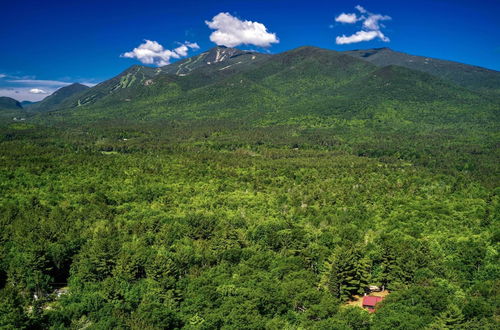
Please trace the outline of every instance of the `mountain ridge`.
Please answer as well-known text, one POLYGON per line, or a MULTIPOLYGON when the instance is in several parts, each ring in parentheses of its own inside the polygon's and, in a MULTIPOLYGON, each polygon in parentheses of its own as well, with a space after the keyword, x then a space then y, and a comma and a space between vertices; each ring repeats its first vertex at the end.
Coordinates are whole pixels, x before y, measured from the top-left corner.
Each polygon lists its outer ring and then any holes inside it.
POLYGON ((494 120, 495 102, 481 96, 478 92, 428 73, 395 65, 380 66, 342 52, 308 46, 304 46, 282 53, 260 57, 252 53, 224 48, 213 48, 211 58, 221 58, 221 51, 233 54, 208 65, 207 52, 192 57, 190 63, 196 60, 204 63, 184 74, 178 74, 179 66, 189 61, 177 62, 165 67, 153 68, 137 65, 130 67, 119 75, 69 99, 68 108, 57 110, 55 115, 77 120, 113 118, 136 120, 205 120, 219 118, 227 120, 241 120, 258 125, 277 123, 299 122, 308 116, 318 121, 330 118, 359 121, 374 120, 424 123, 431 126, 433 122, 456 122, 465 121, 476 124, 494 120))
POLYGON ((444 60, 430 57, 413 55, 393 50, 391 48, 383 47, 385 48, 360 49, 345 51, 348 55, 359 58, 379 66, 394 65, 402 66, 411 69, 428 73, 453 82, 464 87, 472 89, 476 91, 496 93, 500 95, 500 72, 495 70, 448 60, 444 60))
MULTIPOLYGON (((304 46, 273 55, 217 46, 202 53, 165 66, 156 68, 134 64, 118 75, 95 86, 67 96, 52 107, 45 108, 44 111, 87 108, 99 112, 106 108, 110 116, 124 108, 127 116, 139 117, 170 116, 206 116, 227 111, 227 116, 235 116, 244 109, 253 113, 253 119, 261 110, 267 113, 273 109, 286 109, 297 112, 301 109, 319 113, 338 113, 338 107, 354 108, 353 104, 371 100, 376 103, 385 102, 444 102, 445 95, 452 98, 447 102, 451 104, 462 97, 477 102, 477 90, 456 83, 439 75, 394 64, 382 65, 362 58, 362 52, 368 53, 368 57, 385 52, 396 53, 389 48, 353 51, 337 51, 311 46, 304 46), (381 76, 376 79, 372 76, 377 72, 381 76), (159 109, 151 112, 150 108, 159 109)), ((41 109, 40 105, 32 105, 29 111, 41 109)))

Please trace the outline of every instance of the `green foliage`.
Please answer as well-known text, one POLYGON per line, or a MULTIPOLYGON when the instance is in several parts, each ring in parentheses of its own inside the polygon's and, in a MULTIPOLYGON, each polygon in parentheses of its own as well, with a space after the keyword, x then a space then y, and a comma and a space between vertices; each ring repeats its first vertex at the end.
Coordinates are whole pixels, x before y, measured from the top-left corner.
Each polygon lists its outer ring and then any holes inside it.
POLYGON ((192 123, 188 133, 182 123, 140 126, 110 126, 106 123, 84 129, 66 125, 65 129, 38 126, 24 130, 2 128, 1 206, 0 266, 4 296, 11 302, 2 305, 3 320, 13 327, 36 326, 43 327, 158 328, 166 324, 172 328, 309 328, 328 329, 445 328, 490 327, 495 317, 498 294, 494 284, 498 277, 495 231, 498 218, 498 198, 491 169, 496 167, 487 136, 475 148, 482 151, 479 160, 476 152, 467 156, 468 141, 465 136, 456 137, 452 148, 442 149, 450 141, 437 134, 430 144, 419 136, 386 134, 384 140, 365 128, 361 137, 346 128, 336 133, 325 128, 277 127, 246 128, 230 122, 192 123), (372 318, 365 310, 341 307, 342 301, 365 292, 370 284, 383 285, 393 291, 372 318), (70 292, 57 298, 53 290, 66 285, 70 292), (464 159, 475 166, 463 168, 464 159))
POLYGON ((17 291, 11 288, 5 288, 0 290, 0 328, 5 329, 17 329, 25 327, 27 324, 27 318, 23 310, 24 305, 22 299, 17 291))
POLYGON ((325 263, 325 272, 323 280, 325 287, 331 292, 333 296, 342 300, 346 300, 357 294, 362 294, 366 289, 370 282, 370 260, 364 257, 360 248, 347 246, 343 246, 335 249, 332 256, 325 263))
POLYGON ((34 112, 47 111, 57 109, 63 107, 68 98, 70 98, 80 94, 90 88, 88 86, 77 83, 72 84, 61 88, 45 98, 41 101, 31 105, 27 109, 31 112, 36 111, 34 112))

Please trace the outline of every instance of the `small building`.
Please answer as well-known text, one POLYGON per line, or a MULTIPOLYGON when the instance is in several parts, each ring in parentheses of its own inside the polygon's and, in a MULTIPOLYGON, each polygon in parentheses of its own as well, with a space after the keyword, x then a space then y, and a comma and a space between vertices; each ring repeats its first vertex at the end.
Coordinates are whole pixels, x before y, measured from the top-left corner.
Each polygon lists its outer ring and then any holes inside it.
POLYGON ((364 296, 363 299, 362 303, 362 307, 368 309, 369 312, 374 312, 376 304, 383 300, 383 297, 369 296, 364 296))
POLYGON ((385 290, 383 286, 381 289, 381 287, 373 285, 370 285, 368 288, 370 292, 380 292, 385 290))

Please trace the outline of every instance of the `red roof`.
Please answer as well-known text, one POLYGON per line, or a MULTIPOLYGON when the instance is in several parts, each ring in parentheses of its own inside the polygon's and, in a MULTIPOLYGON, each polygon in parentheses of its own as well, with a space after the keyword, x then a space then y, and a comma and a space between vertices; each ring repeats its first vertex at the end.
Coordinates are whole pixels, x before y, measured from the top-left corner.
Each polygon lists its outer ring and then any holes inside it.
POLYGON ((373 307, 384 298, 381 297, 369 296, 364 296, 363 299, 363 306, 373 307))

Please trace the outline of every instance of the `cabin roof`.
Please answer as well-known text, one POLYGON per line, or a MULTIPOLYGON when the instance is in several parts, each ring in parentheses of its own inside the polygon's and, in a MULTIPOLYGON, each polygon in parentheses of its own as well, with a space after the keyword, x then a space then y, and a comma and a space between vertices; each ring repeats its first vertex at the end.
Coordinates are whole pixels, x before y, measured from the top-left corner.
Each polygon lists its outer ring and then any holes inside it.
POLYGON ((366 296, 364 297, 363 298, 363 306, 368 306, 373 307, 384 298, 380 297, 370 296, 366 296))

